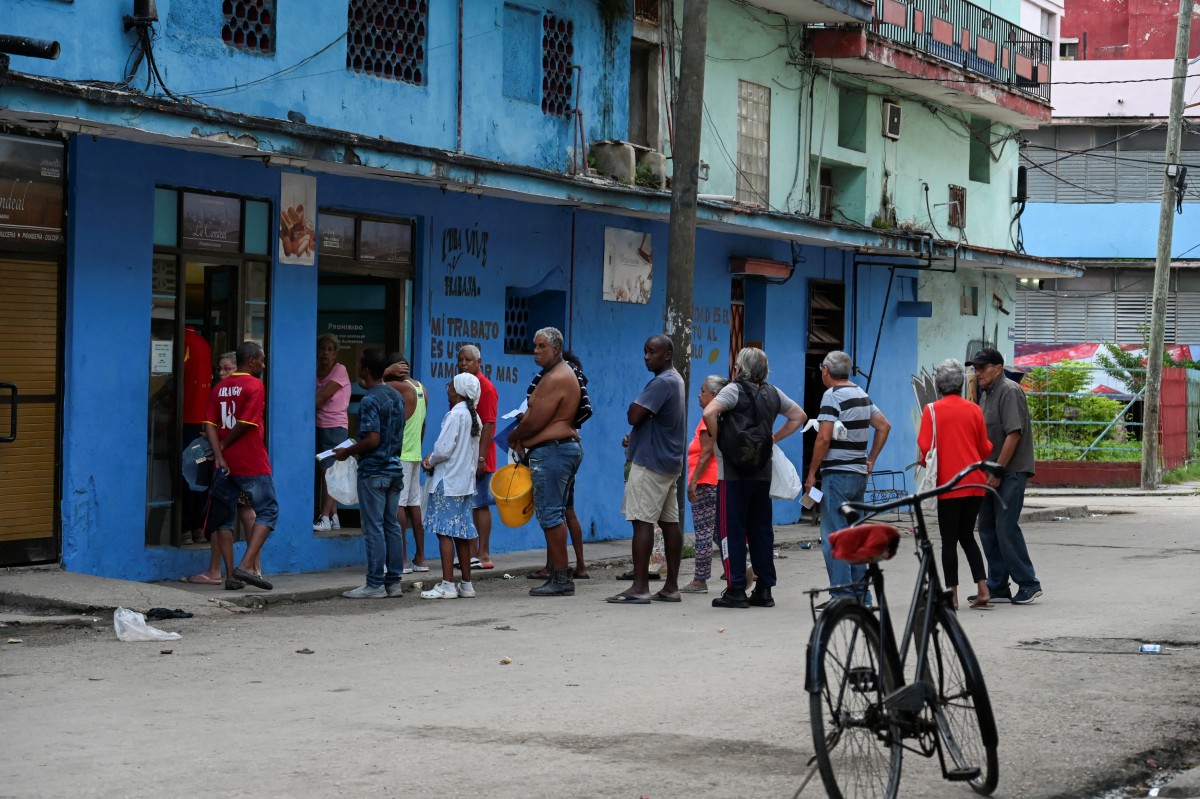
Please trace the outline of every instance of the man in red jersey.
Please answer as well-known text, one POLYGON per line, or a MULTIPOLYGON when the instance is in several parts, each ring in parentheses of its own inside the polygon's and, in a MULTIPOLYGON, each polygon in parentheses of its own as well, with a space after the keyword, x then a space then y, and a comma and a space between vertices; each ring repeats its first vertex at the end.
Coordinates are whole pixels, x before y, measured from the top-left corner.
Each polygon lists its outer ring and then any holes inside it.
MULTIPOLYGON (((203 423, 205 419, 206 407, 212 384, 213 366, 211 347, 202 335, 189 324, 185 329, 184 339, 183 392, 184 400, 183 409, 182 441, 185 448, 197 438, 203 436, 203 423)), ((204 543, 204 530, 206 491, 184 491, 182 518, 183 525, 182 545, 204 543)))
POLYGON ((270 591, 273 586, 253 571, 253 564, 266 539, 276 524, 278 511, 269 459, 265 447, 263 417, 265 406, 265 390, 261 380, 266 360, 264 349, 256 342, 248 341, 237 347, 237 370, 220 382, 211 393, 205 423, 205 433, 213 450, 216 470, 210 492, 212 502, 210 515, 226 569, 225 589, 236 590, 248 583, 270 591), (233 567, 233 528, 236 518, 239 492, 248 495, 256 517, 239 567, 233 567))

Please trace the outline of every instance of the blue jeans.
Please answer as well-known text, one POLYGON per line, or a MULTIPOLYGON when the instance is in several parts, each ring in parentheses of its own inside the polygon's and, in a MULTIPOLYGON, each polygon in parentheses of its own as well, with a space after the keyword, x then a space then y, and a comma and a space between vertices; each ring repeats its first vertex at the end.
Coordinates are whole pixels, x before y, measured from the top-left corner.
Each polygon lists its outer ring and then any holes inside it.
POLYGON ((235 476, 219 471, 215 474, 210 490, 211 505, 209 513, 208 526, 210 530, 232 530, 236 521, 239 494, 244 493, 250 498, 250 503, 256 515, 255 526, 263 526, 271 530, 275 528, 278 517, 278 508, 272 475, 244 476, 235 476))
POLYGON ((578 439, 564 439, 541 443, 526 452, 531 473, 535 511, 539 525, 544 529, 549 529, 565 523, 565 514, 567 498, 572 495, 575 476, 583 457, 582 447, 578 439))
POLYGON ((862 501, 865 491, 867 478, 865 474, 846 472, 825 472, 821 478, 821 528, 822 546, 827 572, 831 587, 830 594, 831 598, 856 595, 866 604, 870 605, 870 596, 865 585, 854 589, 849 585, 860 581, 866 576, 866 565, 855 565, 833 558, 830 539, 832 533, 850 525, 839 507, 846 501, 862 501))
POLYGON ((979 537, 988 565, 988 588, 993 595, 1010 590, 1009 582, 1010 578, 1022 589, 1041 590, 1019 523, 1028 474, 1006 474, 997 490, 1007 507, 1003 507, 991 493, 985 494, 979 516, 979 537))
POLYGON ((399 525, 396 511, 400 498, 402 483, 402 475, 360 475, 358 480, 359 508, 366 548, 367 562, 366 584, 372 588, 384 585, 394 585, 400 583, 403 567, 403 532, 399 525))

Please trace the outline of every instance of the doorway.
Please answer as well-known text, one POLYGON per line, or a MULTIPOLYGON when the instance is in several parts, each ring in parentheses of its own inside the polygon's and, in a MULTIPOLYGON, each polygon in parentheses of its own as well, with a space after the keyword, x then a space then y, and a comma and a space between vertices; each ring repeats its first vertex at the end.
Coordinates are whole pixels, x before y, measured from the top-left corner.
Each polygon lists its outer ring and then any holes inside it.
POLYGON ((182 477, 181 453, 202 432, 208 397, 221 355, 235 351, 243 341, 254 341, 267 348, 269 262, 267 253, 269 209, 268 203, 224 196, 195 194, 160 188, 155 220, 156 245, 152 269, 152 289, 145 537, 146 546, 203 546, 207 493, 191 491, 182 477))

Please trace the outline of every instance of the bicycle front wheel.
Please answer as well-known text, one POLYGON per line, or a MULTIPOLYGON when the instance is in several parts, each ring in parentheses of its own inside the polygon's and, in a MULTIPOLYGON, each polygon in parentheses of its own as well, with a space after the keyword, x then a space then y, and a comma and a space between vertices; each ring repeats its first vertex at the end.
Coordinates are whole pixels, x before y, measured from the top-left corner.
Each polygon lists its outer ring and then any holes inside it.
POLYGON ((927 680, 934 686, 936 693, 933 711, 943 752, 956 770, 978 769, 979 775, 968 782, 981 795, 990 795, 998 784, 998 735, 990 700, 978 661, 955 614, 944 607, 939 607, 931 636, 927 680))
POLYGON ((866 609, 854 602, 847 601, 834 604, 822 615, 813 631, 813 643, 819 690, 810 694, 810 710, 814 748, 823 783, 830 799, 893 799, 897 793, 901 770, 902 752, 899 731, 891 724, 883 706, 883 698, 892 688, 893 679, 882 656, 878 620, 866 609))

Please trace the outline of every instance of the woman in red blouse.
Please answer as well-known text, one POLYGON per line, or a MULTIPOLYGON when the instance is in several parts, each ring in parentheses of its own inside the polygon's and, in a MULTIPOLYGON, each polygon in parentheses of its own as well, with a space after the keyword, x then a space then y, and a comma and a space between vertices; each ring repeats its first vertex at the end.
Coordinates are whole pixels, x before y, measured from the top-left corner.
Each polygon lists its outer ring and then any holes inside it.
MULTIPOLYGON (((947 359, 937 366, 933 374, 935 386, 943 398, 923 408, 918 444, 923 464, 934 443, 934 427, 936 423, 937 479, 941 485, 967 466, 990 457, 992 452, 981 408, 962 397, 964 366, 959 360, 947 359)), ((958 567, 957 546, 961 545, 978 588, 972 608, 990 607, 984 562, 973 531, 982 502, 986 477, 981 471, 975 471, 966 477, 958 489, 939 496, 937 513, 942 545, 941 552, 944 582, 951 589, 953 607, 958 608, 958 567)))

